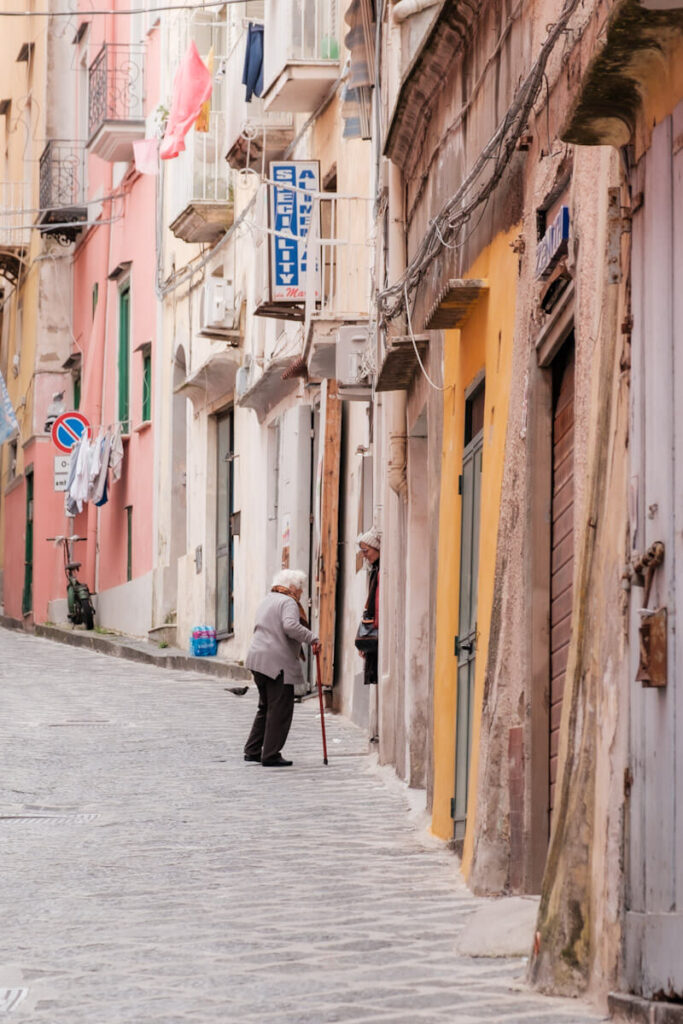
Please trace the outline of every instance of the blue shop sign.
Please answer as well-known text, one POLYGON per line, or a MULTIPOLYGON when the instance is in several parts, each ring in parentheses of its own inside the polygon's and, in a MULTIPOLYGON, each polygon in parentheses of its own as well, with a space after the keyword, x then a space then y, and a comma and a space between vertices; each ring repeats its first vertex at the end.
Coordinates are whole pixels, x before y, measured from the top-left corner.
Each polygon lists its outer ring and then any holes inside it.
POLYGON ((562 206, 554 221, 547 229, 543 238, 537 245, 535 275, 536 279, 546 276, 555 265, 561 256, 566 253, 569 235, 569 210, 568 206, 562 206))
MULTIPOLYGON (((271 300, 275 302, 302 302, 306 297, 306 277, 307 263, 306 240, 309 230, 314 207, 314 194, 319 191, 320 170, 318 161, 273 161, 270 165, 271 186, 270 191, 270 221, 273 232, 271 236, 271 300)), ((318 297, 320 268, 316 265, 315 288, 318 297)))

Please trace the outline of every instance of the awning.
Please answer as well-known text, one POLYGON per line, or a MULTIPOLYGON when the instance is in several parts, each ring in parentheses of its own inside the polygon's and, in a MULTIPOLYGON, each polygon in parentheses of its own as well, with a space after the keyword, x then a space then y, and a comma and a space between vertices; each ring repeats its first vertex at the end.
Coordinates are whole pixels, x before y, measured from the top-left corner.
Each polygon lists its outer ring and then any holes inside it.
POLYGON ((236 373, 240 363, 240 353, 238 348, 230 346, 217 349, 194 371, 187 376, 174 390, 175 394, 183 395, 191 400, 194 406, 211 405, 222 397, 228 398, 234 390, 236 373))

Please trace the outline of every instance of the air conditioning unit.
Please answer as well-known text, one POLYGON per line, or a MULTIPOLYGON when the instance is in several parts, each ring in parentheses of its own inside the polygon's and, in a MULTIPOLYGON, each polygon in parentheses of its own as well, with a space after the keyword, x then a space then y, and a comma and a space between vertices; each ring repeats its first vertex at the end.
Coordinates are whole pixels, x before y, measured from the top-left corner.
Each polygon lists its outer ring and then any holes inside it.
POLYGON ((337 333, 336 356, 336 376, 341 396, 351 399, 356 398, 364 400, 369 399, 371 386, 370 372, 367 365, 366 355, 370 339, 369 331, 366 325, 347 325, 339 328, 337 333))
POLYGON ((239 333, 239 304, 236 300, 234 286, 231 280, 220 277, 210 277, 203 286, 200 294, 199 317, 199 335, 213 337, 233 337, 239 333))

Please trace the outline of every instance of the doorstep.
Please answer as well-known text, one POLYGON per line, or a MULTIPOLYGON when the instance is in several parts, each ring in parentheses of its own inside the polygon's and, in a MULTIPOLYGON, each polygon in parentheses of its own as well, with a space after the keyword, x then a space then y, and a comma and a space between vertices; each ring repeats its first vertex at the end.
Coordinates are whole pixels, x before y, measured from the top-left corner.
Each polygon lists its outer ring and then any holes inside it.
POLYGON ((114 633, 101 633, 60 625, 35 624, 32 630, 35 635, 73 646, 81 647, 112 656, 167 669, 191 671, 234 682, 247 683, 251 680, 251 673, 242 666, 213 657, 196 657, 177 648, 171 647, 160 649, 148 641, 114 633))
POLYGON ((630 1024, 683 1024, 683 1004, 652 1001, 627 993, 617 993, 613 992, 608 995, 608 1005, 611 1019, 630 1024))

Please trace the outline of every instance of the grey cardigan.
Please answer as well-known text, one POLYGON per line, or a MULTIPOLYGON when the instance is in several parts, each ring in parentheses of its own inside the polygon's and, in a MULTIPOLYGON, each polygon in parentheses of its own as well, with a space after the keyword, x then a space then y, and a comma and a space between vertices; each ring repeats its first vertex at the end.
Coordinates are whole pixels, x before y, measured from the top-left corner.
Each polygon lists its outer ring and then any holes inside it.
POLYGON ((317 640, 316 635, 300 623, 297 602, 291 597, 278 592, 270 592, 257 608, 254 634, 244 663, 247 668, 275 679, 280 672, 284 672, 284 683, 290 685, 303 681, 302 662, 299 656, 302 644, 310 644, 317 640))

